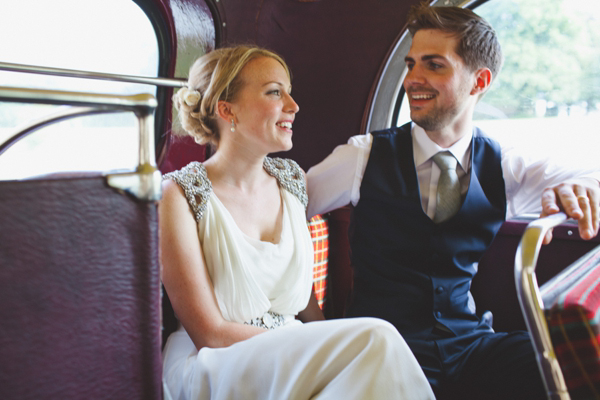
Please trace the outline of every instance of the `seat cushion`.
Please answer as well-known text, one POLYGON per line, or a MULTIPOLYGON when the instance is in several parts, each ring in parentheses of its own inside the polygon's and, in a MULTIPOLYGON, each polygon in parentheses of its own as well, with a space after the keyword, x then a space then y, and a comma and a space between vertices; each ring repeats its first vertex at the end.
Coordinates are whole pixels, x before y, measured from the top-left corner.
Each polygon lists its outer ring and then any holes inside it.
POLYGON ((313 286, 314 291, 320 308, 323 309, 325 302, 327 287, 328 263, 329 242, 328 237, 328 226, 327 219, 321 215, 315 215, 308 223, 314 248, 313 286))

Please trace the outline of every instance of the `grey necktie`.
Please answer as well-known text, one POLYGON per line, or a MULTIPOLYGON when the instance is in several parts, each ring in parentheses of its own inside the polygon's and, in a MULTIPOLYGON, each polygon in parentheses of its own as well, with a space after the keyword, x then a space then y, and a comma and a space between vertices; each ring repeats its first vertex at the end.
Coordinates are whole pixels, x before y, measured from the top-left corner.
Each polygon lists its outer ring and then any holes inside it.
POLYGON ((440 169, 440 175, 437 188, 437 204, 434 218, 434 222, 439 223, 447 220, 457 213, 461 205, 461 200, 460 183, 456 171, 457 161, 451 153, 446 151, 440 152, 433 156, 433 160, 440 169))

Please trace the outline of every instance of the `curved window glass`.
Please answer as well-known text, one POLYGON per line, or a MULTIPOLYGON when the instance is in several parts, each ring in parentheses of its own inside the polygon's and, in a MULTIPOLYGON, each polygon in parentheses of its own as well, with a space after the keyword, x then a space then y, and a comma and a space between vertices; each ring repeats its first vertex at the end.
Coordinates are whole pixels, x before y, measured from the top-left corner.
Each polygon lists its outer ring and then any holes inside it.
POLYGON ((491 23, 499 35, 505 58, 503 69, 489 92, 482 100, 476 110, 476 124, 489 134, 505 145, 516 145, 527 148, 538 155, 548 155, 565 162, 580 165, 584 163, 598 165, 598 147, 600 143, 600 51, 600 6, 594 2, 578 0, 492 0, 474 10, 491 23))
MULTIPOLYGON (((154 29, 144 12, 132 0, 104 0, 98 3, 76 0, 59 0, 48 2, 33 0, 14 1, 0 15, 0 35, 8 39, 3 41, 0 61, 4 62, 125 75, 157 76, 158 67, 158 46, 154 29)), ((119 113, 83 117, 61 122, 42 129, 21 140, 0 156, 0 179, 17 179, 56 171, 129 169, 136 166, 138 159, 138 137, 137 120, 132 113, 119 113)), ((156 86, 117 82, 59 77, 0 71, 0 86, 19 87, 116 94, 156 93, 156 86)), ((0 102, 0 143, 10 136, 18 126, 54 112, 55 106, 0 102)))
MULTIPOLYGON (((600 28, 600 4, 583 0, 490 0, 474 10, 494 27, 500 39, 505 59, 503 68, 489 91, 477 105, 474 117, 476 125, 505 146, 516 146, 529 152, 532 157, 551 157, 558 163, 582 166, 597 166, 600 141, 600 28)), ((399 126, 410 119, 407 101, 405 95, 396 121, 399 126)))

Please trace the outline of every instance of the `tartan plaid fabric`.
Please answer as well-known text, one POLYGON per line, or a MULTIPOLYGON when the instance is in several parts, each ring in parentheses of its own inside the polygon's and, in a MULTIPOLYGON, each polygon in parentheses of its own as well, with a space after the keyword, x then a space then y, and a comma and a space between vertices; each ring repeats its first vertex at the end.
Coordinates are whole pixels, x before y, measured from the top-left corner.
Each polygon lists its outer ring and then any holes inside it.
POLYGON ((571 399, 600 399, 600 245, 573 264, 565 271, 542 287, 541 292, 552 342, 568 388, 571 399))
POLYGON ((328 228, 327 219, 321 215, 317 215, 308 221, 308 225, 313 243, 314 249, 313 285, 313 288, 320 308, 323 309, 324 306, 327 286, 328 260, 328 252, 329 248, 328 235, 328 228))

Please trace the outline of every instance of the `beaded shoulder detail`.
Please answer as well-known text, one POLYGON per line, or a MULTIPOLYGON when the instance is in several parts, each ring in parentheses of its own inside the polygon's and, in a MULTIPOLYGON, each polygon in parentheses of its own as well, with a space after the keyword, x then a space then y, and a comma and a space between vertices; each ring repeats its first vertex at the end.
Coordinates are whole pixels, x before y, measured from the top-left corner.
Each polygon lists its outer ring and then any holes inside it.
POLYGON ((291 159, 275 158, 265 157, 263 165, 267 173, 276 178, 280 186, 298 198, 301 203, 306 210, 308 199, 305 180, 301 169, 297 163, 291 159))
MULTIPOLYGON (((183 190, 187 200, 195 216, 197 223, 201 220, 206 209, 208 202, 213 190, 212 185, 207 176, 206 170, 203 164, 197 161, 193 161, 181 169, 164 175, 163 179, 170 179, 175 181, 183 190)), ((265 157, 263 164, 265 171, 277 179, 279 186, 283 188, 298 198, 306 210, 308 199, 304 177, 301 169, 297 163, 290 159, 274 158, 265 157)))
POLYGON ((187 200, 195 216, 197 223, 201 220, 206 209, 212 190, 212 185, 207 176, 206 170, 203 164, 197 161, 193 161, 181 169, 164 175, 162 179, 172 179, 183 189, 187 200))

